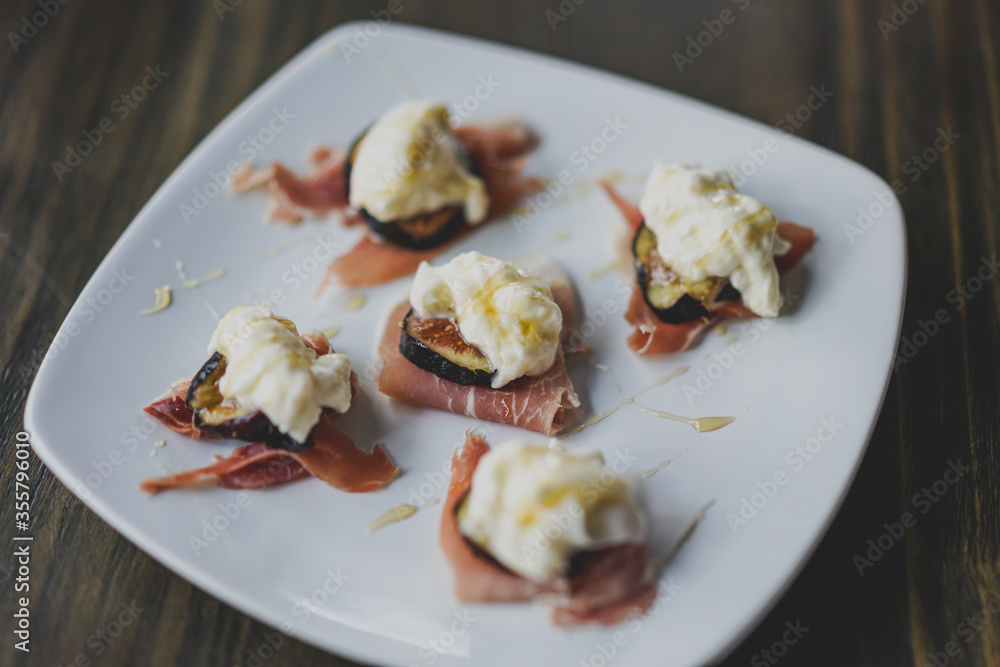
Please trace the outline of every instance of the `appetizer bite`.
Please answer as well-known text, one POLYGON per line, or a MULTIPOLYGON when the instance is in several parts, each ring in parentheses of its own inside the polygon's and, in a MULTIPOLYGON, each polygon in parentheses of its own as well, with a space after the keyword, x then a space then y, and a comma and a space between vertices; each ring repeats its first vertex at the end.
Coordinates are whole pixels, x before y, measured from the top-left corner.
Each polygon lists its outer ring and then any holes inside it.
POLYGON ((300 336, 293 322, 274 315, 267 305, 236 307, 222 318, 208 346, 209 359, 192 379, 176 382, 168 393, 144 409, 172 430, 199 439, 236 438, 253 444, 235 449, 230 456, 206 467, 144 482, 141 487, 151 494, 173 488, 213 482, 228 488, 264 488, 310 474, 341 490, 353 492, 375 491, 392 481, 400 472, 378 444, 370 455, 357 448, 349 436, 332 423, 331 417, 348 411, 358 383, 346 355, 335 353, 325 335, 316 331, 300 336))
POLYGON ((332 264, 320 290, 334 277, 346 287, 378 285, 413 273, 422 261, 433 259, 454 239, 507 211, 521 196, 538 188, 539 180, 519 178, 528 154, 538 143, 538 136, 520 124, 452 127, 446 106, 434 101, 407 101, 388 111, 358 136, 344 156, 323 148, 312 155, 316 172, 301 180, 281 164, 260 172, 247 171, 239 176, 235 188, 243 191, 267 184, 274 202, 271 218, 296 223, 309 213, 322 214, 337 210, 347 210, 346 221, 366 224, 368 233, 355 247, 332 264))
POLYGON ((634 233, 631 249, 637 282, 626 318, 636 328, 629 338, 629 347, 641 354, 671 353, 687 349, 706 327, 724 317, 777 317, 783 304, 778 275, 796 266, 813 245, 816 237, 812 230, 787 222, 779 222, 772 211, 759 201, 739 192, 726 172, 714 172, 682 165, 657 162, 648 178, 646 192, 636 208, 605 183, 605 188, 622 212, 634 233))
POLYGON ((465 227, 478 225, 485 221, 489 205, 489 199, 483 179, 474 173, 474 168, 451 128, 448 113, 444 106, 431 102, 414 101, 402 104, 387 112, 354 141, 346 157, 345 178, 349 205, 357 211, 372 233, 384 241, 415 250, 434 248, 449 240, 465 227))
POLYGON ((404 402, 517 426, 551 435, 561 431, 566 410, 579 410, 580 403, 565 368, 563 344, 575 317, 574 295, 568 279, 552 261, 538 257, 522 263, 534 266, 530 269, 476 252, 467 252, 438 267, 422 262, 412 283, 409 300, 393 309, 378 351, 384 364, 378 378, 378 391, 404 402))
POLYGON ((455 596, 465 602, 526 602, 541 596, 558 601, 552 616, 557 625, 614 624, 649 608, 658 591, 651 575, 644 519, 629 483, 606 468, 601 453, 595 449, 567 450, 554 440, 547 445, 512 440, 491 450, 482 438, 470 433, 462 450, 453 456, 452 475, 443 513, 440 534, 441 545, 453 569, 455 596))

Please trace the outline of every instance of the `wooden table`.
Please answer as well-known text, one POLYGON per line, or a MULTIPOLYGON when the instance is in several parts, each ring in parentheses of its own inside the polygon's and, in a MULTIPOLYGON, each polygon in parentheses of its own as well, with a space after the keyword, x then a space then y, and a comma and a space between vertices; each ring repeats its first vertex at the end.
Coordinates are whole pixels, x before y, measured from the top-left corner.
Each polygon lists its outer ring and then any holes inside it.
MULTIPOLYGON (((997 470, 1000 293, 994 273, 958 307, 957 293, 997 251, 1000 157, 1000 6, 989 0, 830 0, 792 3, 775 0, 640 1, 564 0, 538 4, 522 0, 475 4, 453 0, 405 0, 399 19, 558 55, 663 86, 772 124, 792 116, 796 134, 842 153, 907 188, 901 198, 908 219, 910 276, 903 335, 921 347, 896 372, 865 459, 842 509, 818 549, 776 607, 724 664, 789 665, 1000 665, 1000 618, 981 613, 1000 589, 1000 480, 997 470), (859 576, 857 560, 907 511, 919 519, 859 576), (951 461, 970 469, 938 498, 932 486, 944 477, 951 461), (795 645, 781 647, 787 622, 809 628, 795 645), (941 308, 950 316, 933 336, 918 335, 941 308), (712 29, 701 52, 691 47, 688 62, 673 55, 712 29), (803 112, 816 90, 830 91, 830 99, 803 112)), ((134 215, 189 151, 245 96, 316 36, 343 21, 366 18, 387 3, 239 0, 160 2, 10 0, 0 8, 0 25, 8 40, 0 49, 0 397, 3 495, 0 524, 5 545, 13 525, 14 436, 21 428, 24 399, 41 356, 88 277, 134 215), (61 174, 51 164, 113 111, 116 127, 80 166, 61 174), (113 105, 157 64, 166 75, 136 108, 113 105), (52 17, 38 16, 47 1, 52 17)), ((0 608, 0 664, 66 665, 84 653, 94 665, 245 665, 271 630, 220 603, 164 569, 103 523, 33 459, 33 652, 28 656, 12 650, 13 577, 4 582, 0 608), (98 658, 92 633, 109 625, 133 599, 143 611, 98 658)), ((352 665, 289 638, 265 665, 352 665)), ((15 558, 4 555, 0 565, 10 569, 15 558)))

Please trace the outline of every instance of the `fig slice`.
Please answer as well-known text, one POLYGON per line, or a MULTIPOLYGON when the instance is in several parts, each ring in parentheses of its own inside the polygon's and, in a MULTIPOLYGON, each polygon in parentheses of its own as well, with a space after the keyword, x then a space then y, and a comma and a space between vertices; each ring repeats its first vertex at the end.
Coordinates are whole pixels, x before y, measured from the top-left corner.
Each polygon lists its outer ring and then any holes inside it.
POLYGON ((443 379, 462 385, 490 386, 494 371, 488 360, 480 350, 466 342, 455 323, 448 318, 419 318, 411 308, 403 320, 399 346, 400 353, 413 364, 443 379))

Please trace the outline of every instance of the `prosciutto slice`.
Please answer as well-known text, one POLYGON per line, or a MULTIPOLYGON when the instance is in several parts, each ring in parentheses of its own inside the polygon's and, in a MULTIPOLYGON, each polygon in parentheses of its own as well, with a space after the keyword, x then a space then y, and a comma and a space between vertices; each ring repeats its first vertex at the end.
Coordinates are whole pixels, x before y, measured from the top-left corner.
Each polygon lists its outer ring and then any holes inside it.
POLYGON ((194 411, 186 404, 186 397, 190 386, 191 380, 181 380, 172 385, 169 392, 144 408, 144 412, 148 413, 173 431, 185 435, 198 439, 211 437, 200 430, 194 423, 194 411))
MULTIPOLYGON (((383 284, 414 274, 421 262, 433 260, 441 254, 449 242, 437 247, 421 250, 415 250, 396 245, 369 233, 362 237, 354 247, 345 254, 334 260, 317 289, 318 295, 336 278, 339 284, 347 288, 353 288, 383 284)), ((453 237, 451 242, 466 235, 472 228, 466 226, 453 237)))
POLYGON ((140 484, 140 488, 152 494, 171 489, 215 484, 232 489, 257 489, 289 482, 306 474, 305 470, 288 452, 270 447, 263 443, 256 443, 238 447, 226 458, 216 456, 216 462, 205 467, 176 474, 147 480, 140 484))
MULTIPOLYGON (((349 208, 344 153, 324 146, 313 151, 309 173, 300 177, 282 163, 276 163, 265 169, 258 169, 248 162, 235 176, 232 191, 238 193, 265 188, 271 200, 268 220, 294 225, 309 217, 321 216, 336 211, 343 211, 346 225, 361 224, 360 216, 349 208)), ((500 217, 524 196, 543 187, 540 179, 520 177, 528 155, 538 144, 539 136, 518 122, 499 126, 462 126, 455 129, 457 140, 485 182, 490 201, 487 221, 500 217)), ((434 259, 448 246, 475 228, 467 225, 449 241, 433 249, 413 250, 392 244, 373 234, 366 234, 354 248, 335 260, 318 288, 319 293, 334 279, 347 288, 380 285, 414 273, 421 261, 434 259)))
POLYGON ((480 419, 508 424, 553 436, 562 430, 566 411, 579 411, 580 401, 573 388, 565 367, 563 352, 559 349, 553 366, 541 376, 520 378, 499 389, 486 386, 465 386, 442 379, 430 372, 419 368, 399 353, 400 325, 411 305, 406 301, 393 309, 379 347, 383 365, 378 381, 378 390, 390 397, 415 405, 443 410, 480 419))
POLYGON ((268 220, 289 224, 295 224, 310 216, 319 216, 348 208, 346 187, 344 154, 324 147, 315 150, 310 158, 311 168, 306 176, 300 177, 282 163, 275 163, 268 169, 257 169, 248 161, 235 176, 232 189, 236 194, 260 188, 266 188, 271 200, 271 208, 268 213, 268 220))
MULTIPOLYGON (((703 318, 679 324, 668 324, 659 319, 647 304, 638 285, 636 284, 626 316, 627 321, 635 327, 627 340, 630 348, 640 354, 649 355, 672 353, 688 349, 708 327, 726 318, 755 317, 753 313, 741 301, 725 303, 713 311, 710 318, 703 318)), ((779 222, 775 233, 792 246, 785 255, 774 257, 774 263, 780 275, 794 269, 815 243, 817 237, 811 229, 789 222, 779 222)), ((630 230, 635 231, 643 221, 642 213, 636 205, 626 199, 609 183, 603 182, 602 187, 621 212, 630 230)))
POLYGON ((442 548, 453 570, 455 596, 463 602, 526 602, 542 595, 556 595, 560 600, 552 614, 557 626, 571 626, 592 623, 611 625, 621 622, 632 615, 646 611, 656 598, 657 590, 649 575, 647 548, 645 544, 629 544, 581 554, 574 558, 570 576, 543 583, 527 580, 506 569, 488 554, 466 539, 459 529, 457 511, 471 489, 473 474, 480 460, 490 449, 481 436, 469 433, 462 449, 454 454, 452 462, 452 475, 444 507, 439 537, 442 548))
POLYGON ((216 462, 206 467, 141 482, 141 489, 153 494, 173 488, 198 486, 213 483, 232 489, 258 489, 285 483, 310 474, 343 491, 358 493, 371 492, 384 487, 399 475, 399 470, 380 446, 376 445, 372 453, 368 454, 357 448, 351 438, 324 416, 312 431, 314 445, 304 451, 296 452, 273 448, 263 443, 255 443, 237 448, 226 458, 217 457, 216 462))

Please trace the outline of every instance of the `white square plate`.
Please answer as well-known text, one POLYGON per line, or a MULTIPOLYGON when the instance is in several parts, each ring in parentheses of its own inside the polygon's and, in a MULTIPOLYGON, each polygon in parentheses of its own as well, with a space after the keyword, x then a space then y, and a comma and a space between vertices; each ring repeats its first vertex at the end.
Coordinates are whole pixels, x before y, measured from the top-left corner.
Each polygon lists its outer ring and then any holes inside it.
MULTIPOLYGON (((25 419, 39 457, 87 505, 134 543, 181 576, 244 612, 314 645, 368 662, 390 665, 602 665, 602 653, 615 652, 618 664, 696 665, 718 658, 758 621, 794 576, 829 524, 859 464, 883 399, 900 324, 905 275, 904 225, 900 207, 882 179, 846 159, 770 128, 659 89, 540 55, 411 27, 347 24, 324 36, 271 78, 204 140, 147 204, 102 263, 65 321, 29 395, 25 419), (440 504, 370 536, 364 526, 396 504, 445 495, 447 461, 474 420, 390 403, 371 383, 373 347, 385 309, 399 297, 407 281, 363 291, 368 302, 358 311, 343 308, 350 295, 335 290, 313 297, 323 271, 309 258, 322 253, 317 235, 347 249, 359 232, 322 219, 289 228, 263 223, 264 197, 220 195, 212 177, 255 152, 258 164, 279 159, 301 171, 314 143, 343 146, 412 87, 421 96, 457 104, 473 120, 516 115, 543 136, 527 172, 552 179, 565 169, 574 183, 520 233, 510 221, 495 223, 460 241, 445 257, 473 248, 509 258, 544 248, 571 273, 587 313, 583 321, 597 360, 613 368, 626 395, 685 365, 689 373, 642 396, 643 405, 689 416, 735 415, 732 426, 700 435, 683 423, 665 421, 630 407, 567 440, 569 446, 599 446, 610 462, 621 456, 642 491, 657 545, 669 545, 699 506, 716 502, 663 577, 675 587, 652 615, 614 629, 558 630, 541 606, 462 606, 451 595, 450 573, 437 544, 440 504), (216 322, 205 303, 223 312, 250 299, 274 298, 282 297, 276 310, 306 329, 343 326, 333 342, 363 376, 363 394, 342 425, 361 445, 382 441, 405 474, 383 492, 351 496, 311 479, 262 492, 179 491, 148 497, 137 488, 144 478, 203 465, 232 445, 196 442, 169 432, 142 414, 141 408, 177 378, 194 375, 216 322), (797 299, 791 311, 774 322, 729 322, 726 335, 710 335, 691 352, 660 359, 642 359, 627 350, 623 284, 616 274, 590 276, 613 261, 620 215, 593 183, 613 171, 641 176, 657 157, 718 168, 746 164, 745 190, 770 205, 779 216, 816 229, 820 241, 786 283, 797 299), (193 279, 228 265, 228 274, 193 291, 179 289, 169 310, 146 317, 156 285, 178 284, 177 260, 193 279), (843 226, 857 222, 860 207, 876 215, 852 240, 843 226), (669 467, 644 481, 641 472, 683 452, 669 467), (727 357, 732 337, 740 338, 743 353, 727 357), (285 249, 251 262, 248 258, 292 241, 285 249), (150 457, 156 438, 168 444, 150 457)), ((608 375, 579 360, 570 369, 589 416, 619 402, 608 375)), ((490 426, 487 438, 495 444, 522 431, 490 426)), ((621 187, 635 199, 642 185, 627 178, 621 187)))

